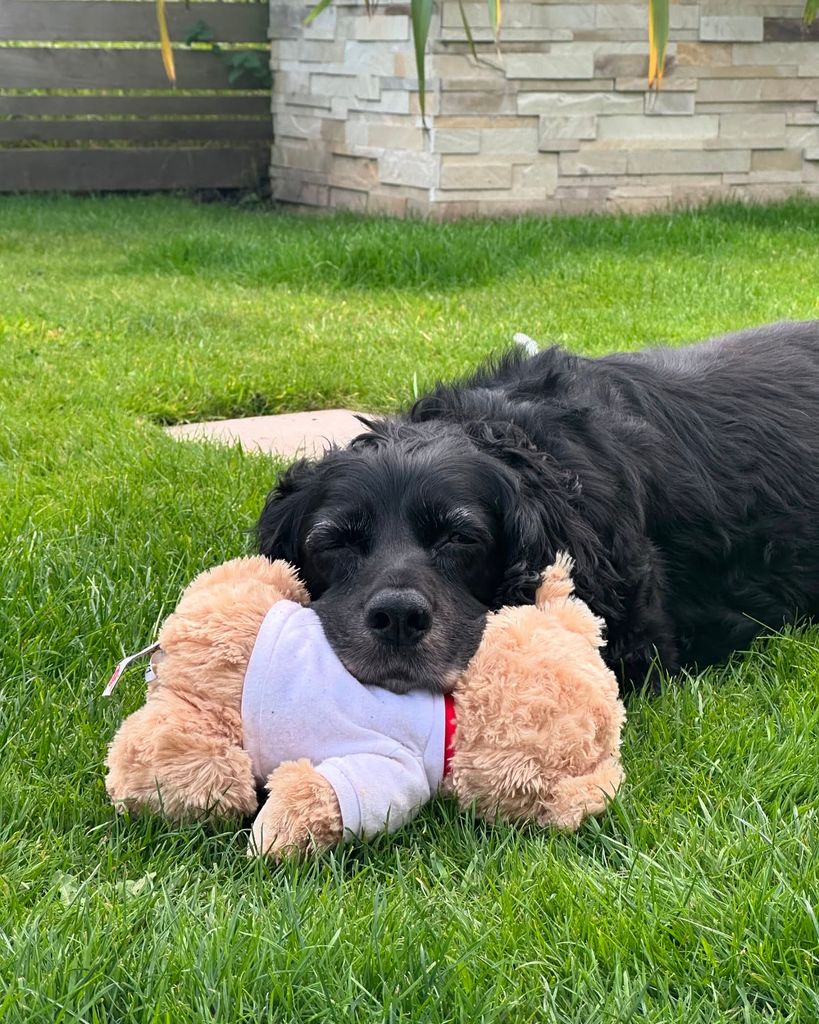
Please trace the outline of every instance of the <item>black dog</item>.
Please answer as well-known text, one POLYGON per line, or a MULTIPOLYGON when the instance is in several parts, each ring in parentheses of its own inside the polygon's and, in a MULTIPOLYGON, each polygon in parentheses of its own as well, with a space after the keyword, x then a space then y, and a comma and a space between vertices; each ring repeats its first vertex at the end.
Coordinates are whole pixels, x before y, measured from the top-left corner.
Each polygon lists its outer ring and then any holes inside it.
POLYGON ((607 658, 628 686, 641 685, 659 663, 669 671, 719 662, 748 643, 761 628, 819 612, 819 321, 773 325, 686 347, 582 359, 554 347, 530 358, 517 350, 460 385, 437 387, 403 416, 374 423, 346 449, 332 451, 318 463, 296 462, 269 495, 258 525, 260 550, 270 558, 284 557, 300 567, 332 645, 356 678, 401 692, 414 687, 447 688, 479 643, 487 610, 509 603, 531 602, 541 571, 561 549, 573 555, 577 592, 607 622, 607 658))

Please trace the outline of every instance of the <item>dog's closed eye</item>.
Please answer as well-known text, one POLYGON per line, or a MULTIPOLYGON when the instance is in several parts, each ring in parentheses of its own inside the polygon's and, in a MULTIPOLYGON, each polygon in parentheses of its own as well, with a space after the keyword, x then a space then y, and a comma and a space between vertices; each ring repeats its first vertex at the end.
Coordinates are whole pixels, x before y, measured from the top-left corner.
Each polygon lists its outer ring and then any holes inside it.
POLYGON ((305 549, 312 554, 346 550, 365 551, 369 542, 369 531, 363 518, 356 518, 334 520, 322 519, 312 526, 305 539, 305 549))
POLYGON ((469 535, 461 532, 456 531, 445 536, 440 543, 461 546, 467 546, 476 545, 480 543, 479 537, 469 535))
POLYGON ((426 509, 419 517, 419 531, 424 544, 433 549, 476 547, 482 544, 490 543, 492 538, 486 528, 474 513, 465 508, 457 507, 452 509, 440 508, 426 509))

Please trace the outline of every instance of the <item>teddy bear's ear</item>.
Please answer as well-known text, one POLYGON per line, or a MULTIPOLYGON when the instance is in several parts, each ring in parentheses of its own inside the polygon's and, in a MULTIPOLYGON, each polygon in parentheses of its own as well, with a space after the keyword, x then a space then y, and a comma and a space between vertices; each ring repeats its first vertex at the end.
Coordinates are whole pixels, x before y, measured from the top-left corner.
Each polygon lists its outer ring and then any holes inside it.
POLYGON ((604 620, 597 617, 585 603, 573 595, 574 585, 571 576, 574 560, 565 552, 559 552, 555 561, 544 573, 541 584, 536 595, 536 606, 551 615, 565 628, 586 637, 593 647, 598 648, 603 645, 604 620))
POLYGON ((213 591, 215 587, 222 585, 239 586, 254 582, 273 587, 280 591, 283 597, 305 605, 309 603, 309 596, 295 569, 288 563, 282 560, 270 561, 262 555, 235 558, 201 572, 185 589, 184 596, 188 596, 208 590, 213 591))
POLYGON ((566 552, 559 552, 554 563, 544 571, 541 584, 536 593, 535 598, 536 605, 541 607, 553 601, 569 597, 573 592, 574 586, 571 576, 574 562, 566 552))

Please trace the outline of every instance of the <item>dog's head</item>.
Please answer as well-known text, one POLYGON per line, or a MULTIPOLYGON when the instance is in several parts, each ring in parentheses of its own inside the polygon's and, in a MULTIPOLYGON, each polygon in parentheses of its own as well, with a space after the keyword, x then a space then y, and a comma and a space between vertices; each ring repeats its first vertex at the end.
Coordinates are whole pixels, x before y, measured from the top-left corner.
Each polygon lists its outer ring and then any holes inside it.
POLYGON ((489 423, 450 424, 440 421, 409 423, 401 420, 375 423, 346 449, 334 449, 318 462, 298 461, 283 475, 269 496, 258 524, 259 550, 270 558, 284 558, 299 567, 330 642, 350 672, 361 681, 401 692, 416 688, 444 690, 452 686, 478 646, 488 611, 509 603, 532 603, 542 568, 554 558, 561 507, 566 503, 564 482, 548 458, 533 451, 517 428, 489 423))

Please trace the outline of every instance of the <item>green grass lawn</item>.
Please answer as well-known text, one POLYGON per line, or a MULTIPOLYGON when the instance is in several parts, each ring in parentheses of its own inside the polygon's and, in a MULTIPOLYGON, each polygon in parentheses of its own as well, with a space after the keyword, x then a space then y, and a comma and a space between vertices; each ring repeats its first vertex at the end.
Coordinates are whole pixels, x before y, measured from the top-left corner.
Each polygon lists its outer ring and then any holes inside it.
POLYGON ((99 693, 117 658, 146 644, 195 571, 249 549, 248 531, 280 466, 266 457, 167 439, 162 422, 339 405, 393 410, 437 377, 460 373, 522 331, 586 352, 686 340, 775 319, 819 317, 816 270, 819 206, 797 202, 770 209, 714 208, 704 213, 642 218, 429 225, 295 218, 262 210, 206 206, 170 199, 9 199, 0 200, 0 863, 0 1022, 343 1022, 351 1021, 578 1022, 816 1021, 819 1017, 819 653, 816 633, 795 631, 764 642, 729 667, 630 705, 624 755, 630 783, 605 817, 569 835, 486 827, 437 804, 396 835, 304 865, 269 866, 245 860, 246 836, 116 818, 104 795, 102 758, 117 722, 142 701, 140 671, 127 675, 108 703, 99 693))

